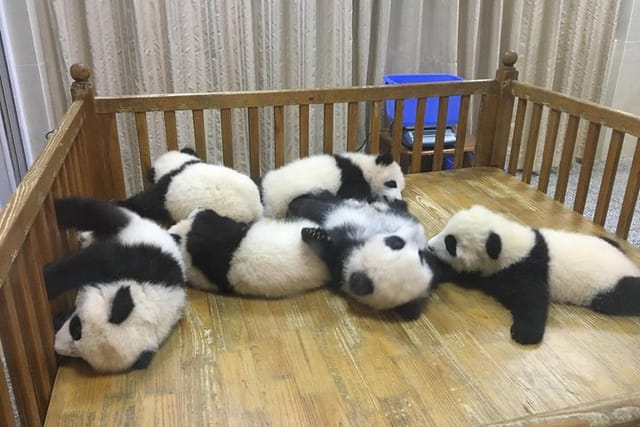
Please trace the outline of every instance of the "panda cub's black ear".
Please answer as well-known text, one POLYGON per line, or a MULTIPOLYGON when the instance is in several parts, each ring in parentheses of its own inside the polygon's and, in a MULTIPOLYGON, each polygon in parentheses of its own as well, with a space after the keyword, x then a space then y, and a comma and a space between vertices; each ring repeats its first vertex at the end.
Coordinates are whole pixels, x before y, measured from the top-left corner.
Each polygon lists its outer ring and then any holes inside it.
POLYGON ((387 166, 393 163, 393 158, 391 154, 392 153, 386 153, 382 154, 379 154, 376 159, 376 165, 382 165, 387 166))
POLYGON ((191 155, 198 157, 199 157, 194 149, 193 149, 189 147, 185 147, 181 149, 180 152, 183 153, 191 155))
POLYGON ((113 301, 111 313, 109 319, 109 323, 119 324, 125 321, 129 317, 135 306, 131 294, 130 286, 122 286, 117 291, 113 301))
POLYGON ((499 235, 491 231, 485 245, 487 253, 491 259, 496 260, 499 256, 501 252, 501 239, 499 235))

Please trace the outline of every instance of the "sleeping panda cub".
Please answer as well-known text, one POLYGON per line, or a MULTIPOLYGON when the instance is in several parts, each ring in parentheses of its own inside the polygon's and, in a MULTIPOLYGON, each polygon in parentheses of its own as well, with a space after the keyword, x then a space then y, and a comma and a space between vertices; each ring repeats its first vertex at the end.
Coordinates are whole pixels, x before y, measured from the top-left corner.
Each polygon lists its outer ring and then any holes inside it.
POLYGON ((165 224, 173 224, 187 217, 192 210, 200 207, 213 209, 221 214, 242 222, 254 221, 262 216, 263 210, 257 185, 247 176, 228 167, 205 163, 189 152, 169 151, 158 158, 154 163, 151 174, 156 181, 145 190, 125 200, 117 203, 143 216, 165 224))
POLYGON ((326 266, 301 239, 301 228, 317 226, 309 220, 279 220, 264 218, 252 223, 241 223, 220 215, 210 209, 197 209, 187 219, 179 222, 168 230, 180 244, 186 269, 188 280, 192 286, 205 290, 226 293, 235 293, 250 296, 274 298, 289 296, 324 286, 330 277, 326 266))
POLYGON ((542 340, 545 328, 549 302, 567 303, 587 307, 601 313, 615 315, 640 315, 640 268, 621 251, 615 242, 595 236, 545 228, 534 229, 511 220, 482 206, 477 205, 455 214, 440 233, 429 241, 428 247, 441 260, 459 274, 454 281, 462 286, 479 289, 494 297, 511 311, 513 318, 511 337, 520 344, 535 344, 542 340))
POLYGON ((98 372, 118 372, 147 367, 155 353, 181 317, 186 303, 184 285, 185 279, 184 268, 178 246, 169 233, 153 222, 125 209, 97 199, 74 197, 54 201, 59 228, 64 229, 73 228, 92 232, 91 242, 84 242, 86 246, 75 253, 47 265, 42 269, 49 297, 53 298, 70 289, 78 290, 73 312, 57 326, 54 347, 57 354, 83 359, 98 372))
POLYGON ((266 216, 281 218, 286 215, 289 203, 296 197, 309 193, 325 190, 341 198, 352 198, 365 200, 371 197, 383 197, 390 200, 401 199, 401 192, 404 188, 404 177, 400 167, 392 158, 390 154, 373 155, 354 152, 348 152, 334 155, 322 154, 299 159, 265 174, 261 182, 261 190, 266 216))
POLYGON ((379 310, 392 309, 408 320, 416 319, 421 313, 430 291, 439 281, 440 268, 436 259, 426 251, 426 240, 422 226, 407 210, 406 203, 401 200, 368 203, 351 199, 341 200, 327 191, 298 197, 291 202, 288 213, 292 216, 306 218, 318 223, 319 227, 309 227, 302 229, 302 239, 325 261, 331 273, 333 286, 361 303, 379 310))

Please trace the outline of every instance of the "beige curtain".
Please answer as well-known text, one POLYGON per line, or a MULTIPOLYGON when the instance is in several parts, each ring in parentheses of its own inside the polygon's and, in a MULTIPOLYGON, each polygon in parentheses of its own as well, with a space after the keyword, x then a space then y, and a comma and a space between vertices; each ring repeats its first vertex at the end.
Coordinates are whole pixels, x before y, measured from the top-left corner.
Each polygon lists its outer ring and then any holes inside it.
MULTIPOLYGON (((596 101, 601 98, 620 0, 508 0, 504 1, 458 0, 411 1, 371 0, 353 0, 349 2, 304 1, 292 2, 237 0, 220 0, 208 2, 180 2, 174 1, 140 2, 132 0, 113 2, 74 0, 52 0, 49 8, 64 71, 74 62, 86 62, 92 66, 96 92, 100 95, 177 92, 252 90, 292 87, 318 87, 381 84, 383 75, 393 73, 453 73, 468 79, 493 77, 502 51, 510 49, 519 52, 520 79, 596 101)), ((219 120, 216 114, 206 115, 209 146, 209 161, 220 161, 219 120)), ((243 118, 238 116, 240 122, 233 133, 237 151, 236 168, 248 170, 243 118)), ((150 115, 150 134, 154 155, 162 150, 164 135, 161 116, 150 115)), ((288 110, 287 157, 297 154, 296 112, 288 110)), ((346 115, 343 108, 337 108, 335 122, 336 150, 344 149, 346 115)), ((321 150, 321 130, 315 118, 321 116, 321 111, 311 108, 311 139, 314 153, 321 150)), ((190 118, 186 113, 178 116, 180 140, 186 145, 193 139, 190 118)), ((262 131, 264 151, 261 163, 267 167, 273 164, 269 127, 266 123, 262 131)), ((128 164, 136 164, 138 150, 125 142, 123 152, 128 164)), ((119 123, 125 141, 134 141, 132 123, 119 123)), ((134 173, 129 185, 130 190, 139 188, 141 178, 134 173)), ((359 138, 365 142, 364 110, 359 138)))

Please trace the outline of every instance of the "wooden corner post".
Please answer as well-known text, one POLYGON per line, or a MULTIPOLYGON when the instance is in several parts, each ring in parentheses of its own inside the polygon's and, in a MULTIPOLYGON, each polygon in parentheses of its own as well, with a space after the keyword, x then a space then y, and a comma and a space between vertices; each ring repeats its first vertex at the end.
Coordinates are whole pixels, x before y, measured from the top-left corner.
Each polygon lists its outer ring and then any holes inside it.
POLYGON ((511 127, 511 121, 513 112, 514 98, 512 87, 512 81, 518 79, 518 72, 514 66, 517 60, 517 53, 513 51, 506 51, 501 58, 501 65, 496 72, 496 79, 499 84, 498 106, 496 117, 495 134, 493 144, 493 150, 491 160, 491 165, 503 169, 505 166, 506 155, 511 127))

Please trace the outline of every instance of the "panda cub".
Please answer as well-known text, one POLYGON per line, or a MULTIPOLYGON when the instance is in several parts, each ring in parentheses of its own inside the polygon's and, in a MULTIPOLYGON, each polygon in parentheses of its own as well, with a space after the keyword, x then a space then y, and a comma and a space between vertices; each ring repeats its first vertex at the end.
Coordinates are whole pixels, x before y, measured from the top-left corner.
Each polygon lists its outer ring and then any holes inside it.
POLYGON ((185 263, 188 280, 192 286, 205 290, 226 293, 235 293, 250 296, 274 298, 289 296, 321 287, 329 280, 329 272, 324 264, 301 239, 301 230, 305 227, 315 227, 316 223, 306 220, 279 220, 264 218, 252 223, 242 223, 220 215, 210 209, 197 209, 188 218, 179 222, 168 230, 179 241, 185 263))
POLYGON ((97 199, 74 197, 54 201, 59 228, 64 229, 73 228, 92 232, 92 238, 88 245, 75 253, 47 265, 42 269, 49 297, 53 298, 70 289, 78 289, 74 310, 56 331, 54 347, 57 354, 83 359, 97 371, 116 372, 147 367, 155 353, 181 317, 186 303, 184 286, 185 275, 179 247, 169 233, 153 222, 125 209, 97 199))
POLYGON ((319 227, 309 227, 302 229, 302 238, 326 263, 331 273, 333 286, 358 301, 375 309, 382 310, 392 309, 408 320, 416 319, 421 313, 430 291, 439 281, 440 268, 436 259, 426 251, 426 240, 422 225, 408 213, 406 203, 401 200, 368 203, 351 199, 342 200, 327 191, 298 197, 291 202, 289 212, 291 216, 306 218, 318 223, 319 227))
POLYGON ((117 204, 135 212, 142 216, 166 224, 172 224, 187 217, 192 210, 200 207, 214 209, 221 214, 242 222, 254 221, 262 216, 263 210, 257 185, 247 176, 225 166, 209 164, 201 161, 189 151, 170 151, 160 156, 154 163, 149 178, 155 180, 147 189, 117 204))
POLYGON ((594 236, 545 228, 535 229, 510 220, 481 206, 477 205, 455 214, 440 233, 429 241, 428 247, 440 260, 449 265, 459 275, 454 281, 462 286, 479 289, 494 297, 511 311, 513 318, 511 336, 517 342, 523 344, 534 344, 542 341, 550 301, 584 306, 601 313, 615 315, 640 315, 640 268, 623 253, 614 241, 594 236))
POLYGON ((275 170, 269 171, 263 178, 261 182, 261 190, 266 216, 280 218, 286 215, 289 203, 296 197, 309 193, 325 190, 341 198, 352 198, 365 200, 373 196, 378 197, 384 197, 390 200, 401 199, 401 192, 404 188, 404 177, 400 167, 392 158, 390 154, 373 155, 354 152, 332 155, 316 155, 296 160, 275 170))

